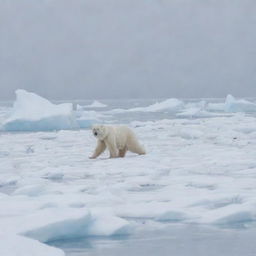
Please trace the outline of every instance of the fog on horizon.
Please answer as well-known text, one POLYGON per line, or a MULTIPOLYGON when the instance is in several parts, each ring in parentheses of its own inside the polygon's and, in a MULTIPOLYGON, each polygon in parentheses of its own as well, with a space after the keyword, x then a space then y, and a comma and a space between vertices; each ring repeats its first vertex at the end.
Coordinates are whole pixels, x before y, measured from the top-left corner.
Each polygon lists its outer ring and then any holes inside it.
POLYGON ((20 88, 34 92, 51 99, 151 98, 175 97, 184 98, 207 97, 225 97, 229 92, 237 97, 256 97, 256 0, 225 0, 221 1, 211 0, 106 0, 44 0, 40 1, 28 0, 0 0, 0 100, 14 99, 14 90, 20 88))

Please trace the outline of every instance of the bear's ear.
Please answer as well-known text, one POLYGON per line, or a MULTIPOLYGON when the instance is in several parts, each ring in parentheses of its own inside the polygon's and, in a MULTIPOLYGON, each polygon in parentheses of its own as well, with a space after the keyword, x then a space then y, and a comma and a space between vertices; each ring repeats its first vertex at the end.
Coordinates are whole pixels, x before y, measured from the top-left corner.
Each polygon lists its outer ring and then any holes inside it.
POLYGON ((100 125, 95 124, 97 125, 92 125, 92 129, 96 129, 100 127, 100 125))
POLYGON ((104 135, 106 132, 106 126, 104 125, 99 125, 99 129, 104 135))

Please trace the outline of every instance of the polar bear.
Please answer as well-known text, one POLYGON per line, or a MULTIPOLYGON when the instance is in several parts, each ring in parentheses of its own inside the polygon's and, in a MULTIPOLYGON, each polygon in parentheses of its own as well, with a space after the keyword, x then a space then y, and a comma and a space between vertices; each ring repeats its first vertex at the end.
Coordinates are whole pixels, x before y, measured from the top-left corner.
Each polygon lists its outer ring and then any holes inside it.
POLYGON ((96 148, 93 154, 90 158, 93 159, 97 158, 107 147, 110 153, 110 158, 124 157, 127 151, 127 150, 137 154, 141 155, 146 153, 143 147, 139 143, 134 133, 131 129, 126 126, 114 126, 98 125, 94 125, 92 129, 93 134, 98 140, 96 148))

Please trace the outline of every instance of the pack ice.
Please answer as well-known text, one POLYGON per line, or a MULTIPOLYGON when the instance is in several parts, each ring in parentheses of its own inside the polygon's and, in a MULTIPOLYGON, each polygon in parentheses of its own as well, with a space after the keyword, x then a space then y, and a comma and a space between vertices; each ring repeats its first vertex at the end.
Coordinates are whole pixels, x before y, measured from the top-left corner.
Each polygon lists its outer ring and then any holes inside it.
POLYGON ((73 109, 73 105, 70 103, 58 104, 54 104, 47 100, 34 93, 28 92, 24 90, 16 90, 16 100, 14 103, 13 108, 9 117, 4 121, 3 128, 6 131, 45 131, 67 129, 72 129, 77 128, 77 124, 74 116, 73 109))
MULTIPOLYGON (((235 228, 233 227, 249 228, 256 224, 256 161, 255 157, 256 147, 255 113, 224 113, 226 102, 209 107, 216 109, 218 115, 209 116, 203 112, 210 106, 203 102, 198 102, 178 108, 182 116, 147 121, 139 120, 129 123, 147 149, 147 155, 137 157, 129 152, 125 158, 108 160, 106 154, 94 161, 88 159, 96 143, 89 130, 69 130, 53 132, 19 133, 2 133, 0 153, 0 242, 0 255, 7 256, 35 256, 64 256, 64 251, 48 246, 47 242, 62 239, 72 239, 89 236, 108 236, 135 233, 140 229, 160 229, 174 223, 211 225, 216 227, 235 228), (200 116, 195 119, 190 116, 200 116)), ((13 111, 12 118, 18 121, 21 115, 23 120, 27 118, 22 107, 21 113, 13 111)), ((230 106, 234 107, 242 103, 241 110, 249 104, 243 100, 234 100, 230 106)), ((166 105, 172 106, 169 101, 161 106, 155 104, 150 110, 163 109, 166 105)), ((30 121, 37 120, 39 109, 32 120, 31 116, 33 111, 28 109, 30 121)), ((39 106, 37 98, 32 93, 32 98, 37 102, 33 105, 39 106)), ((17 99, 14 109, 19 108, 17 99)), ((85 113, 81 111, 81 119, 85 113)), ((152 118, 157 114, 153 111, 152 118)), ((97 110, 96 114, 103 114, 97 110)), ((89 112, 85 112, 88 119, 89 112)), ((95 113, 91 112, 93 118, 95 113)))

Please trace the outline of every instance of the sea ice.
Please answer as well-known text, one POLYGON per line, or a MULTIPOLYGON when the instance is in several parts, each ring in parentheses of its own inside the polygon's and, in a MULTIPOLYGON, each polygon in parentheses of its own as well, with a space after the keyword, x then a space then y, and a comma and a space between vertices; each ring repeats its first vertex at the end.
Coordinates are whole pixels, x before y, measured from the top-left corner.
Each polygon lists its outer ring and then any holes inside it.
POLYGON ((249 101, 242 99, 238 99, 240 100, 235 99, 232 95, 228 95, 225 102, 224 109, 227 112, 255 112, 256 110, 256 104, 249 101))
POLYGON ((84 105, 82 106, 78 104, 77 106, 77 110, 85 109, 90 108, 103 108, 107 107, 107 105, 100 102, 96 100, 95 100, 89 105, 84 105))
POLYGON ((208 103, 206 107, 207 110, 212 111, 216 111, 223 112, 225 108, 225 103, 208 103))
POLYGON ((215 116, 217 115, 210 112, 204 110, 200 108, 194 107, 190 107, 192 108, 188 108, 181 112, 176 114, 178 117, 189 118, 208 117, 215 116))
POLYGON ((44 131, 66 129, 72 129, 77 128, 77 124, 73 112, 73 106, 71 103, 57 104, 59 105, 54 104, 47 100, 33 93, 22 90, 16 90, 16 100, 14 103, 12 111, 9 117, 4 121, 3 128, 6 131, 44 131))
POLYGON ((135 112, 139 111, 146 112, 155 112, 159 111, 170 110, 174 111, 179 109, 183 106, 183 102, 177 99, 173 98, 172 99, 168 99, 161 102, 157 102, 147 107, 141 107, 129 109, 129 112, 135 112))
MULTIPOLYGON (((18 248, 21 256, 33 255, 46 256, 63 255, 61 251, 38 242, 44 242, 59 239, 70 239, 83 236, 107 236, 136 233, 138 229, 161 228, 169 222, 204 224, 232 228, 237 224, 246 226, 256 221, 255 209, 256 201, 256 162, 255 158, 256 144, 255 115, 242 113, 232 113, 195 119, 184 117, 152 120, 148 121, 139 120, 129 123, 147 150, 147 155, 137 156, 128 152, 126 158, 108 159, 107 153, 95 160, 88 159, 95 145, 95 139, 89 130, 70 130, 51 132, 11 133, 1 133, 0 208, 0 241, 0 255, 14 256, 16 252, 12 247, 18 248)), ((204 104, 199 104, 183 106, 179 112, 199 107, 204 104)), ((154 116, 158 113, 148 113, 154 116)))
POLYGON ((71 214, 64 214, 64 216, 58 208, 55 212, 59 214, 59 220, 51 221, 45 219, 45 224, 42 224, 41 227, 37 227, 21 233, 29 237, 33 238, 42 242, 46 242, 64 239, 71 239, 89 236, 104 236, 119 235, 130 234, 131 226, 128 221, 115 216, 112 216, 108 214, 94 215, 82 209, 76 217, 72 217, 72 214, 70 209, 62 209, 65 211, 71 213, 71 214), (85 211, 87 213, 82 213, 85 211), (70 215, 70 217, 67 216, 70 215))
POLYGON ((153 104, 146 107, 139 107, 127 109, 115 109, 108 111, 111 113, 118 114, 128 112, 126 113, 133 112, 150 112, 169 111, 173 111, 173 112, 177 111, 183 107, 184 105, 184 103, 180 100, 173 98, 169 99, 168 99, 161 102, 157 102, 153 104))

